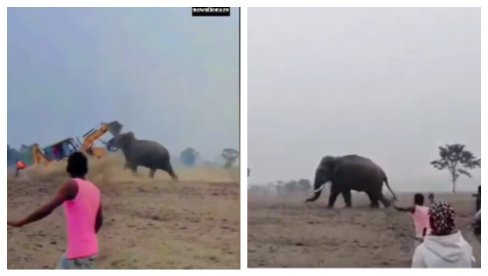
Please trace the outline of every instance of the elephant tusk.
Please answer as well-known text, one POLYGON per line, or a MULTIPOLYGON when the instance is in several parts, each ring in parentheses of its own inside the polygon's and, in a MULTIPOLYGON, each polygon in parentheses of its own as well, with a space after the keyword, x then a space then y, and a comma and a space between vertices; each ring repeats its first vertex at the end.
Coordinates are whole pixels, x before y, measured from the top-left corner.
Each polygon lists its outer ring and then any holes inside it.
POLYGON ((320 187, 312 191, 314 193, 316 193, 320 191, 324 188, 325 184, 322 184, 320 187))

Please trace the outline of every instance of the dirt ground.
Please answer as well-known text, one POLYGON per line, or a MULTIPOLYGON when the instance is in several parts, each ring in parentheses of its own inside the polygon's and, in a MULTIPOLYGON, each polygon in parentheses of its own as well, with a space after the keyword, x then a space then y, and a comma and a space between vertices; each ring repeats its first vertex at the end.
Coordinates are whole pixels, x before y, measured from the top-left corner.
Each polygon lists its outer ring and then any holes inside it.
MULTIPOLYGON (((345 209, 342 198, 338 198, 335 209, 330 210, 326 208, 327 196, 323 196, 315 203, 304 204, 305 195, 276 196, 248 194, 248 267, 292 267, 296 268, 325 267, 409 267, 413 250, 413 223, 409 214, 396 211, 391 208, 372 209, 368 207, 369 203, 367 195, 353 194, 353 208, 345 209)), ((473 246, 473 253, 477 261, 476 267, 480 267, 480 242, 475 238, 469 225, 474 214, 475 204, 471 194, 459 194, 455 195, 436 195, 436 200, 444 200, 450 202, 456 210, 456 222, 464 237, 473 246)), ((397 206, 411 206, 413 194, 401 194, 397 206)))
MULTIPOLYGON (((121 169, 123 162, 120 158, 109 157, 103 161, 91 161, 89 178, 101 187, 104 212, 104 224, 99 234, 100 254, 96 264, 99 269, 177 269, 181 268, 218 269, 238 269, 240 260, 240 195, 238 170, 228 171, 217 169, 195 169, 184 171, 176 171, 181 181, 177 183, 172 182, 165 172, 157 171, 155 179, 149 179, 147 170, 140 169, 137 176, 121 169)), ((66 247, 64 221, 62 208, 58 208, 55 212, 45 219, 20 228, 8 228, 8 269, 30 269, 53 268, 66 247)), ((13 220, 22 218, 47 201, 62 183, 67 179, 64 173, 64 164, 60 163, 44 169, 35 169, 25 172, 19 179, 8 177, 8 217, 13 220)))

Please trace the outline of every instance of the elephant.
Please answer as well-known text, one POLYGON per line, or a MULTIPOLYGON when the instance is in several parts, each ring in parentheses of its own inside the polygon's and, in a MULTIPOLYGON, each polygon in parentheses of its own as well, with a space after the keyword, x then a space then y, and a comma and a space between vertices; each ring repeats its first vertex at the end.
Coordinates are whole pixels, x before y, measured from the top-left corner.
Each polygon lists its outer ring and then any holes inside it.
POLYGON ((337 157, 330 156, 326 156, 322 158, 316 170, 314 184, 313 196, 305 201, 312 202, 316 200, 320 197, 322 190, 327 182, 331 182, 331 190, 328 204, 328 208, 333 208, 338 195, 342 194, 347 208, 351 206, 351 190, 364 192, 368 195, 371 202, 371 207, 379 208, 379 200, 387 209, 391 203, 382 193, 383 181, 393 196, 393 201, 397 200, 396 196, 390 187, 385 173, 379 166, 369 159, 358 155, 346 155, 337 157))
POLYGON ((169 152, 165 147, 158 143, 153 141, 136 139, 136 138, 133 132, 126 132, 128 133, 118 134, 114 141, 115 145, 121 149, 126 160, 125 167, 131 169, 134 173, 137 172, 137 167, 140 166, 146 167, 150 169, 150 177, 153 178, 157 169, 160 169, 168 173, 174 181, 178 181, 178 177, 174 172, 171 165, 169 152))

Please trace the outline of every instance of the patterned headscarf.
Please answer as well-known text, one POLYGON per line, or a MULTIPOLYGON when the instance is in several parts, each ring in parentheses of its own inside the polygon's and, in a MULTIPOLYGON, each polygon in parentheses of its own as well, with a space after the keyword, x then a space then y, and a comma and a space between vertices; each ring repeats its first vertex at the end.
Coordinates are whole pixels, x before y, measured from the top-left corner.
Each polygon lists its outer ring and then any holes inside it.
POLYGON ((454 210, 448 203, 440 202, 434 202, 429 208, 429 212, 430 220, 431 224, 432 234, 437 235, 447 235, 451 233, 455 229, 454 214, 455 214, 454 210))

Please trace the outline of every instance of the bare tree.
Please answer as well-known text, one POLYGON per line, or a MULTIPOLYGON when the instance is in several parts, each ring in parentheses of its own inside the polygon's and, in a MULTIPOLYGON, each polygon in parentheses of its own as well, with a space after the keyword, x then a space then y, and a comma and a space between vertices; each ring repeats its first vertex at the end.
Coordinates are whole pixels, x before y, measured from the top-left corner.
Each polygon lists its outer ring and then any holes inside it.
POLYGON ((224 159, 226 163, 224 165, 225 168, 228 169, 232 167, 237 159, 239 158, 239 151, 230 148, 226 148, 225 150, 224 148, 221 154, 221 155, 224 159))
POLYGON ((452 185, 452 192, 456 194, 456 182, 461 175, 465 175, 471 178, 471 174, 467 171, 481 166, 481 160, 476 158, 471 152, 465 149, 465 145, 459 144, 453 144, 451 145, 447 145, 444 147, 440 146, 439 149, 440 159, 432 161, 431 165, 440 170, 447 169, 451 175, 452 185))

